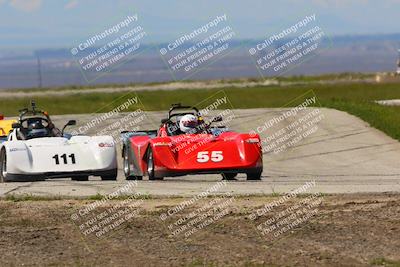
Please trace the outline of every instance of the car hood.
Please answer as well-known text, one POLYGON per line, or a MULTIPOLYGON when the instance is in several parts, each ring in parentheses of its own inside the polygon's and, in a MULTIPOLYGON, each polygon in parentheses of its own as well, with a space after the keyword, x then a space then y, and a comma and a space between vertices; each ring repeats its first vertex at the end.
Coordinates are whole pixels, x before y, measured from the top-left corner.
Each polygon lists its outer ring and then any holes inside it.
POLYGON ((193 143, 202 142, 209 141, 207 142, 224 141, 232 141, 240 137, 240 134, 235 132, 227 132, 217 136, 215 136, 211 134, 183 134, 181 135, 168 137, 171 141, 173 144, 182 143, 180 142, 189 143, 193 143))
POLYGON ((58 146, 74 144, 79 143, 87 143, 90 139, 90 137, 82 136, 78 136, 80 137, 74 137, 70 139, 63 137, 52 137, 36 138, 24 141, 26 145, 31 147, 44 146, 58 146))
POLYGON ((189 142, 199 142, 205 140, 213 140, 217 138, 210 134, 181 134, 183 135, 173 136, 169 137, 172 143, 189 142))

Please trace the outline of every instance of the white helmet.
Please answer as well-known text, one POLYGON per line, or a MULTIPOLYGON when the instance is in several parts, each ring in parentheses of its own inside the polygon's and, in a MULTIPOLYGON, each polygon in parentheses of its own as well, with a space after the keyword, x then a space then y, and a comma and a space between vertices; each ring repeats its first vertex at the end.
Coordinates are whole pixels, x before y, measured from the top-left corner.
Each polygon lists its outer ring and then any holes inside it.
POLYGON ((198 125, 198 121, 197 117, 191 114, 186 114, 180 119, 179 124, 180 130, 185 133, 194 133, 196 128, 198 125))

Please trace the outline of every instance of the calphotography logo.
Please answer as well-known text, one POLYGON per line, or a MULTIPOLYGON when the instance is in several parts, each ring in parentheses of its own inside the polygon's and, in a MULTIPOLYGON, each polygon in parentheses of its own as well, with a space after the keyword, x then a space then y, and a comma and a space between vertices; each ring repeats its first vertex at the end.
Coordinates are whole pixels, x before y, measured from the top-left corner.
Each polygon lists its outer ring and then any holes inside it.
POLYGON ((314 216, 318 214, 318 209, 323 200, 323 196, 319 193, 312 193, 296 201, 300 194, 306 194, 308 191, 316 186, 316 181, 312 180, 286 194, 256 210, 256 212, 249 215, 249 218, 253 221, 257 223, 256 227, 260 234, 270 242, 280 238, 284 234, 299 226, 300 226, 314 216))
MULTIPOLYGON (((217 160, 223 161, 223 152, 216 148, 221 146, 218 141, 223 133, 232 131, 231 126, 236 118, 236 115, 228 98, 225 91, 221 90, 195 105, 198 110, 198 118, 199 124, 189 132, 189 135, 181 135, 171 141, 171 151, 176 155, 184 155, 182 163, 189 162, 193 160, 204 163, 214 159, 217 160), (210 157, 205 153, 210 154, 210 157)), ((179 130, 179 125, 176 124, 171 126, 170 131, 174 131, 179 130)))
POLYGON ((144 29, 140 24, 138 14, 129 14, 122 20, 106 29, 91 36, 71 49, 71 54, 77 61, 81 67, 82 73, 88 82, 92 82, 99 77, 125 62, 143 50, 143 42, 147 35, 146 31, 144 29))
POLYGON ((126 226, 128 222, 137 216, 144 201, 144 196, 140 193, 134 190, 138 183, 134 181, 126 184, 113 192, 106 195, 100 199, 86 205, 71 215, 71 220, 78 226, 80 231, 85 238, 95 238, 95 239, 107 237, 115 233, 115 231, 123 229, 124 225, 126 226), (117 203, 112 201, 119 198, 123 199, 117 203))
POLYGON ((130 106, 138 104, 138 100, 137 96, 132 98, 128 98, 123 104, 117 106, 117 107, 106 113, 98 116, 93 119, 84 125, 79 127, 77 132, 73 132, 73 134, 82 134, 86 132, 90 129, 92 128, 99 127, 102 123, 124 111, 128 110, 130 106))
POLYGON ((330 46, 331 42, 329 38, 318 24, 317 15, 314 13, 306 16, 294 24, 280 32, 275 33, 249 49, 248 52, 255 62, 260 74, 264 77, 271 75, 277 76, 283 74, 302 62, 322 51, 330 46))
POLYGON ((145 107, 139 98, 136 93, 130 93, 123 95, 114 101, 105 105, 90 116, 90 118, 84 121, 80 121, 77 125, 72 128, 70 134, 74 136, 81 135, 90 134, 98 136, 111 136, 116 144, 122 144, 123 140, 128 137, 130 131, 131 132, 143 130, 148 125, 155 126, 153 119, 149 117, 147 112, 145 111, 145 107), (129 132, 126 134, 120 134, 124 132, 129 132))
POLYGON ((162 213, 161 212, 160 219, 166 226, 172 238, 173 237, 179 237, 188 238, 194 234, 197 233, 207 227, 211 227, 230 213, 231 207, 234 203, 235 199, 229 192, 219 192, 225 188, 227 183, 225 180, 214 184, 199 194, 188 200, 184 201, 162 213), (213 196, 212 198, 208 199, 209 196, 213 196))
POLYGON ((317 99, 315 95, 312 91, 310 91, 299 97, 304 99, 304 101, 292 108, 284 108, 276 112, 278 114, 268 118, 264 118, 258 120, 258 125, 249 131, 250 136, 261 136, 260 143, 262 147, 262 153, 277 155, 282 153, 284 157, 288 155, 283 152, 287 152, 290 149, 300 145, 312 137, 318 132, 321 121, 325 119, 325 115, 321 109, 314 107, 318 105, 317 99))
POLYGON ((223 14, 217 16, 205 24, 188 33, 184 34, 172 42, 159 49, 160 54, 175 80, 187 79, 203 68, 215 61, 220 59, 232 50, 231 42, 232 42, 236 35, 231 25, 230 27, 227 14, 223 14))

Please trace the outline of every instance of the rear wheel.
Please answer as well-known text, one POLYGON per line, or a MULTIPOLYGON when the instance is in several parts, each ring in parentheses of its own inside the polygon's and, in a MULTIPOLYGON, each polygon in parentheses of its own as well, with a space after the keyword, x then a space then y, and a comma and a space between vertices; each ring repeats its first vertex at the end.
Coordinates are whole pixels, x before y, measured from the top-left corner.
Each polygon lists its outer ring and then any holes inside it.
POLYGON ((222 176, 224 180, 236 180, 235 178, 237 175, 237 173, 222 173, 222 176))
POLYGON ((102 175, 101 178, 103 180, 117 180, 118 170, 119 169, 114 169, 111 173, 106 175, 102 175))
POLYGON ((247 180, 261 180, 261 176, 262 172, 260 171, 258 172, 253 172, 247 173, 247 180))
POLYGON ((89 177, 87 176, 77 176, 70 178, 74 181, 88 181, 89 179, 89 177))
POLYGON ((142 176, 137 176, 131 175, 130 165, 129 156, 129 151, 125 148, 124 147, 123 160, 123 166, 124 174, 126 178, 126 180, 142 180, 142 176))
POLYGON ((125 178, 127 179, 125 180, 142 180, 143 178, 143 176, 130 176, 125 178))
POLYGON ((155 177, 154 164, 154 159, 152 150, 151 147, 148 151, 147 160, 147 170, 149 178, 149 180, 161 180, 164 178, 162 177, 155 177))
POLYGON ((0 183, 3 183, 7 181, 7 157, 5 149, 3 148, 0 152, 0 183))

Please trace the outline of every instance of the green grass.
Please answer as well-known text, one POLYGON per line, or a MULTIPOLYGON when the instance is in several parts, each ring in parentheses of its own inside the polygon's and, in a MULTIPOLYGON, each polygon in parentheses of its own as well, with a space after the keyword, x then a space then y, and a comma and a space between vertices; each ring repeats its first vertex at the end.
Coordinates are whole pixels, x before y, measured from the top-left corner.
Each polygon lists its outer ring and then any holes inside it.
MULTIPOLYGON (((400 84, 394 83, 381 84, 361 82, 357 83, 319 84, 312 84, 281 86, 266 86, 243 88, 226 88, 222 90, 227 95, 233 108, 248 108, 285 107, 294 106, 302 102, 308 97, 315 94, 321 106, 341 110, 357 116, 394 138, 400 141, 400 107, 389 107, 377 105, 374 100, 393 99, 400 99, 400 84)), ((39 107, 47 110, 51 114, 75 114, 84 113, 107 112, 126 101, 127 98, 136 95, 132 93, 118 93, 82 94, 79 93, 62 97, 50 97, 46 96, 34 98, 39 107)), ((171 103, 181 102, 185 104, 194 105, 211 96, 221 91, 221 89, 209 89, 205 90, 145 91, 136 92, 145 110, 167 110, 171 103)), ((6 99, 0 98, 0 113, 10 116, 18 114, 17 110, 28 105, 30 98, 18 98, 6 99)), ((139 106, 131 106, 129 110, 135 110, 139 106)))
POLYGON ((309 82, 330 81, 336 81, 341 80, 345 81, 358 80, 373 79, 377 76, 376 75, 375 73, 352 73, 344 72, 346 73, 331 74, 327 74, 311 76, 306 76, 300 75, 296 76, 280 77, 275 78, 279 81, 292 82, 309 82))
POLYGON ((326 106, 347 112, 358 117, 367 122, 372 126, 384 132, 395 139, 400 140, 400 106, 394 107, 387 107, 375 104, 367 103, 363 102, 347 101, 333 101, 327 104, 326 106))
POLYGON ((371 265, 376 266, 396 267, 400 267, 400 261, 394 261, 383 258, 377 258, 371 261, 371 265))
POLYGON ((9 194, 11 195, 6 195, 3 199, 7 201, 15 202, 34 201, 43 201, 56 200, 60 200, 64 199, 63 197, 59 196, 54 196, 50 197, 46 196, 36 196, 31 194, 27 194, 21 195, 9 194))

